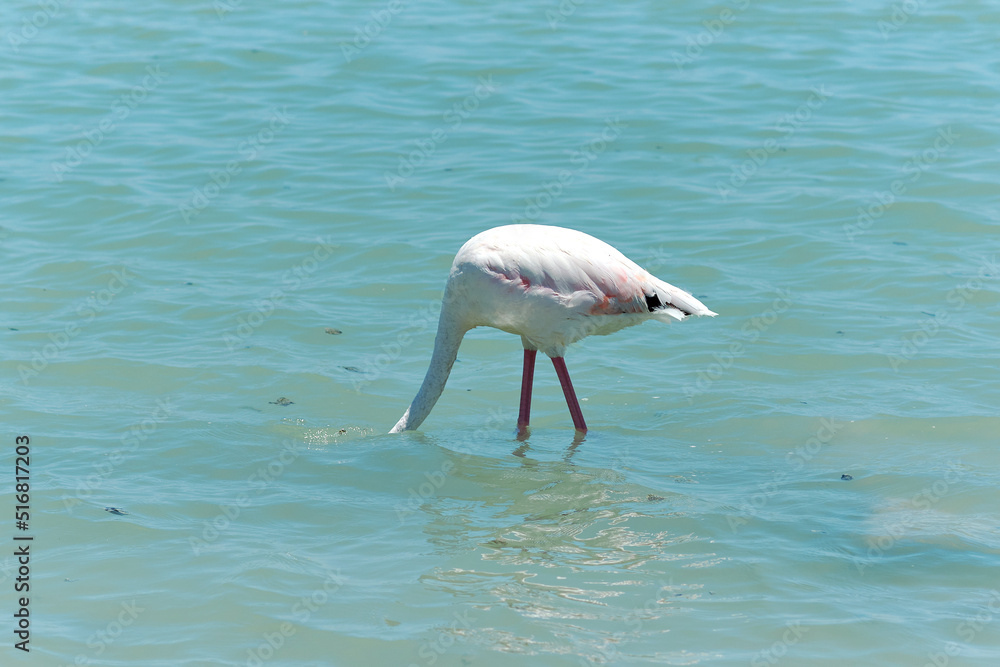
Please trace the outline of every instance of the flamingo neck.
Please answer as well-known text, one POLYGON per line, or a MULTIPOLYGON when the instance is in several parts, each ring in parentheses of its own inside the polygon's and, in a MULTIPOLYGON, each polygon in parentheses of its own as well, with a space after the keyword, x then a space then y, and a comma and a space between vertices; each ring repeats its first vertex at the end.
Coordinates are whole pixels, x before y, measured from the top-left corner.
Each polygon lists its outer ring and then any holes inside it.
POLYGON ((459 349, 462 339, 470 327, 464 326, 454 314, 447 298, 440 315, 431 361, 423 382, 417 394, 404 414, 389 433, 395 433, 406 430, 413 430, 419 427, 429 414, 443 391, 459 349))

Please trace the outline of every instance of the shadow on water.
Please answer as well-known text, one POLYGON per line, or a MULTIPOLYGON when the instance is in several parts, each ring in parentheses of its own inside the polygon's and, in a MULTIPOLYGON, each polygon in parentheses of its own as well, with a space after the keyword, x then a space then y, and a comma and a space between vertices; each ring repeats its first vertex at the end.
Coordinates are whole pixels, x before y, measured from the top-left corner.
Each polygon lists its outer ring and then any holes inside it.
POLYGON ((603 459, 588 452, 582 436, 560 446, 549 431, 524 440, 512 437, 510 455, 493 457, 440 440, 435 445, 451 461, 446 482, 420 508, 423 535, 440 559, 435 567, 420 576, 420 587, 443 604, 464 604, 476 618, 465 638, 474 633, 479 641, 514 652, 553 653, 571 635, 580 655, 600 663, 619 657, 619 641, 645 641, 666 631, 670 619, 704 594, 703 571, 681 568, 716 560, 708 539, 695 533, 696 522, 685 509, 691 505, 684 493, 651 488, 630 478, 629 459, 603 459), (520 631, 499 622, 512 611, 520 618, 520 631))
POLYGON ((544 550, 544 544, 585 549, 620 548, 624 543, 611 536, 638 531, 627 525, 633 520, 684 516, 691 500, 672 483, 689 481, 681 475, 666 474, 656 489, 636 480, 639 461, 633 459, 628 441, 598 437, 589 441, 583 432, 555 433, 547 431, 487 439, 471 437, 468 433, 446 431, 430 434, 415 433, 404 436, 420 448, 404 447, 397 462, 400 475, 422 483, 413 487, 409 507, 429 521, 450 525, 447 531, 432 533, 435 540, 447 534, 473 548, 512 545, 544 550), (478 540, 485 530, 489 531, 490 539, 478 540), (681 510, 671 504, 678 499, 681 510))
POLYGON ((653 489, 630 480, 627 459, 610 460, 607 467, 579 462, 583 437, 575 437, 557 458, 543 458, 551 449, 541 445, 536 453, 530 441, 519 441, 509 457, 495 458, 441 446, 451 458, 448 480, 421 508, 426 514, 431 541, 452 550, 459 542, 483 560, 520 563, 536 561, 573 567, 601 564, 637 565, 662 555, 660 546, 692 540, 688 530, 684 535, 675 535, 661 518, 681 515, 670 505, 685 494, 653 489))
MULTIPOLYGON (((516 440, 522 444, 513 451, 513 455, 519 457, 524 457, 531 450, 530 443, 531 430, 530 427, 516 431, 516 440)), ((581 444, 586 440, 586 433, 578 430, 574 432, 571 444, 567 447, 564 460, 568 462, 581 444)))

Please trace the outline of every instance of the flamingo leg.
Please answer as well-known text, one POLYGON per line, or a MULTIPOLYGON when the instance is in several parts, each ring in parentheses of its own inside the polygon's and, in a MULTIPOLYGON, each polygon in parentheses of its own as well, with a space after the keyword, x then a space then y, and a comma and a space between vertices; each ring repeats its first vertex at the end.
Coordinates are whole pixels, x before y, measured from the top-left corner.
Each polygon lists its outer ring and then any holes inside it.
POLYGON ((529 423, 534 367, 537 350, 524 349, 523 370, 519 414, 517 424, 518 430, 522 432, 526 429, 529 423))
POLYGON ((563 357, 552 357, 552 361, 561 384, 569 409, 574 425, 577 431, 586 432, 587 428, 573 387, 563 357))

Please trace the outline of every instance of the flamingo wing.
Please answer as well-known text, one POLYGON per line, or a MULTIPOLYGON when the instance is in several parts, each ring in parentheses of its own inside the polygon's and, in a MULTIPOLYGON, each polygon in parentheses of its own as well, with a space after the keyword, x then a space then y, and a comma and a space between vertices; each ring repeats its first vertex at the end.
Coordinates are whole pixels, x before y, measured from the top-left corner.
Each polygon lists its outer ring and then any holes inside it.
POLYGON ((582 315, 648 314, 658 319, 684 320, 688 315, 715 315, 707 307, 689 293, 653 276, 613 247, 587 234, 569 229, 536 225, 512 225, 488 230, 472 239, 457 253, 456 267, 463 261, 473 263, 513 289, 538 297, 549 298, 582 315))

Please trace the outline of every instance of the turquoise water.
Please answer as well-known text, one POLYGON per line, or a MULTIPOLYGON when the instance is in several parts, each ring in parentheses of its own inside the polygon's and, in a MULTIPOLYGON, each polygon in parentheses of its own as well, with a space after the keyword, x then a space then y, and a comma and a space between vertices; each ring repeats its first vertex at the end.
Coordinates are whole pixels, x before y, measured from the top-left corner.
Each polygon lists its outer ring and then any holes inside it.
POLYGON ((30 531, 3 520, 5 536, 32 534, 29 655, 12 647, 17 567, 12 540, 0 560, 6 664, 59 665, 644 665, 995 665, 1000 655, 1000 469, 997 366, 1000 59, 998 5, 974 2, 639 2, 447 3, 54 2, 6 2, 0 10, 0 248, 4 265, 2 388, 6 471, 0 507, 14 514, 15 436, 30 436, 30 531), (518 338, 491 330, 470 332, 441 401, 418 433, 386 435, 415 394, 429 359, 438 302, 453 253, 477 231, 514 220, 568 226, 596 235, 721 314, 668 327, 650 324, 576 345, 566 357, 591 431, 576 443, 552 365, 539 360, 530 439, 514 439, 521 357, 518 338))

